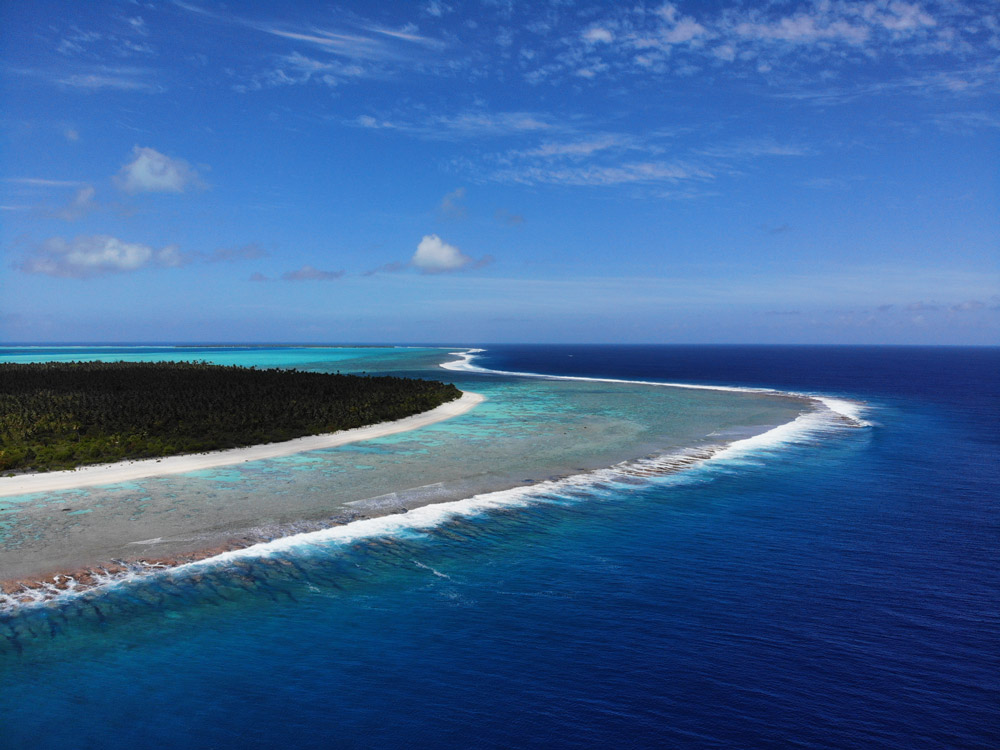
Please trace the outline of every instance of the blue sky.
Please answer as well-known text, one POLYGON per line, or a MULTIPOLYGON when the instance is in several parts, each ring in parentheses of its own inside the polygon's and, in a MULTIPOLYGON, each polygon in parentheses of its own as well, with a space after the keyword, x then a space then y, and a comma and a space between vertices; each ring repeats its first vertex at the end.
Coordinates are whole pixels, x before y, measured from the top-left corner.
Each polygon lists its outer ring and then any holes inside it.
POLYGON ((184 2, 0 3, 3 150, 0 154, 0 341, 539 342, 1000 343, 1000 6, 990 1, 602 3, 497 0, 378 3, 184 2))

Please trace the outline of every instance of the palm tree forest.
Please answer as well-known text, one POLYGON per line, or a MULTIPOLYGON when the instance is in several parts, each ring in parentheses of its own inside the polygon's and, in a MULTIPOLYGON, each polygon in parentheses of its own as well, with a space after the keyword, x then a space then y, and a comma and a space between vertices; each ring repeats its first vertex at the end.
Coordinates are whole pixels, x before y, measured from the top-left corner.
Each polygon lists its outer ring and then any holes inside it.
POLYGON ((411 416, 460 397, 461 393, 453 384, 391 376, 350 375, 213 365, 203 362, 62 362, 58 363, 0 364, 0 472, 13 473, 67 469, 82 465, 201 452, 281 441, 309 435, 333 432, 411 416))

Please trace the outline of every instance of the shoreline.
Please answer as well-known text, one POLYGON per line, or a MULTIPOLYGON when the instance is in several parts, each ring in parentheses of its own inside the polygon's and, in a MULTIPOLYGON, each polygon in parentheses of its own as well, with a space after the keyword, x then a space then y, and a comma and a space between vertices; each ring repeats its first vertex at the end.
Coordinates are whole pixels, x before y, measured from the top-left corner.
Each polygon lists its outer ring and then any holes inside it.
POLYGON ((847 423, 855 427, 868 427, 872 424, 861 417, 864 402, 824 395, 760 387, 699 384, 571 375, 560 375, 525 372, 495 370, 472 365, 471 360, 477 354, 487 350, 481 349, 450 352, 460 359, 440 364, 441 368, 456 371, 562 381, 613 383, 685 389, 742 393, 790 397, 821 404, 831 411, 837 414, 847 423))
MULTIPOLYGON (((46 602, 64 595, 80 595, 124 580, 164 571, 212 564, 234 558, 257 557, 309 538, 365 536, 363 529, 394 528, 400 525, 421 524, 419 518, 455 515, 483 503, 491 507, 497 499, 518 496, 546 486, 590 481, 598 477, 628 476, 633 481, 676 473, 719 458, 775 446, 820 429, 869 426, 860 416, 861 403, 811 394, 784 392, 765 389, 664 383, 569 376, 548 376, 535 373, 501 373, 469 364, 479 349, 450 352, 460 359, 439 364, 444 369, 562 380, 632 383, 644 385, 741 392, 746 394, 789 397, 806 406, 792 421, 762 425, 748 434, 662 453, 636 457, 599 468, 577 469, 526 484, 516 483, 418 503, 392 491, 391 502, 372 503, 383 495, 353 502, 333 516, 275 526, 232 529, 232 533, 205 538, 195 547, 170 552, 152 549, 136 549, 135 554, 121 554, 96 567, 60 565, 30 576, 18 575, 0 579, 0 614, 12 607, 46 602)), ((405 419, 342 432, 247 448, 62 471, 66 489, 143 477, 186 472, 346 444, 412 429, 465 413, 485 398, 465 391, 460 399, 405 419), (115 479, 99 476, 94 470, 115 471, 115 479), (80 483, 82 474, 93 475, 80 483)), ((0 479, 0 496, 39 491, 4 492, 6 484, 30 478, 39 483, 53 475, 42 474, 0 479)), ((129 544, 155 544, 169 540, 157 538, 129 544)))
POLYGON ((424 412, 390 422, 384 422, 332 433, 301 437, 287 441, 214 451, 206 453, 181 455, 84 466, 68 470, 0 477, 0 497, 9 497, 47 492, 55 492, 192 472, 341 446, 351 443, 392 435, 426 426, 464 414, 486 399, 482 395, 464 391, 461 397, 424 412))
MULTIPOLYGON (((353 509, 322 521, 310 522, 311 529, 271 528, 274 536, 250 534, 241 531, 185 554, 165 556, 141 554, 125 559, 114 559, 95 567, 53 570, 31 578, 0 579, 0 615, 15 607, 45 603, 65 595, 86 595, 110 585, 162 572, 191 570, 232 560, 266 558, 271 554, 310 540, 331 538, 354 539, 377 535, 394 528, 434 525, 441 520, 482 509, 521 503, 548 488, 622 479, 646 481, 707 465, 717 459, 735 458, 744 453, 776 448, 807 435, 832 429, 861 427, 818 399, 811 399, 812 407, 788 422, 763 426, 751 434, 700 446, 691 446, 666 453, 625 460, 607 467, 574 472, 527 485, 491 490, 468 497, 413 504, 403 502, 375 508, 365 501, 353 503, 353 509)), ((470 394, 477 404, 484 399, 476 394, 470 394)))
POLYGON ((759 433, 713 444, 684 448, 667 453, 627 459, 610 466, 574 471, 528 484, 492 489, 466 497, 410 503, 405 501, 376 506, 371 505, 372 498, 352 503, 350 508, 324 520, 293 524, 312 528, 272 527, 263 536, 244 528, 185 553, 169 555, 139 554, 106 560, 102 563, 49 569, 29 577, 0 578, 0 615, 11 612, 13 607, 47 603, 61 596, 89 594, 109 585, 162 572, 181 571, 245 557, 254 558, 296 543, 306 537, 365 536, 364 530, 421 523, 421 517, 446 517, 476 507, 499 507, 508 495, 542 491, 546 488, 616 477, 629 477, 640 480, 677 473, 705 463, 742 443, 750 443, 798 422, 802 415, 791 422, 763 427, 759 433))

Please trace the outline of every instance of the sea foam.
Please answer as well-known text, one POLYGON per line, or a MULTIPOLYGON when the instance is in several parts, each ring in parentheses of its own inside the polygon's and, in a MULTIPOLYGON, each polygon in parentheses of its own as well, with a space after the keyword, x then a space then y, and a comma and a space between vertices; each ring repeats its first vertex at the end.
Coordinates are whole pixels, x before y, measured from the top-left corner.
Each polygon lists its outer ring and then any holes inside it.
POLYGON ((870 427, 872 423, 862 418, 867 406, 860 402, 819 394, 746 386, 728 386, 596 377, 556 375, 514 371, 504 371, 486 368, 473 364, 471 359, 487 350, 474 348, 462 351, 450 352, 459 359, 439 365, 444 369, 487 374, 555 380, 643 385, 698 390, 753 393, 791 396, 805 398, 823 406, 841 417, 852 426, 861 427, 870 427))
POLYGON ((743 464, 749 457, 762 456, 792 444, 808 442, 846 428, 870 425, 861 417, 865 405, 840 398, 748 387, 717 386, 499 371, 475 366, 470 360, 483 349, 473 349, 452 353, 460 359, 440 365, 449 370, 560 380, 585 381, 800 396, 809 400, 813 408, 798 415, 794 420, 747 438, 626 461, 605 468, 509 489, 478 494, 465 499, 429 504, 400 513, 357 520, 338 526, 296 533, 171 567, 159 564, 131 563, 119 572, 98 571, 91 576, 95 585, 84 587, 69 579, 60 586, 50 583, 10 594, 0 594, 0 613, 46 604, 56 600, 95 595, 156 575, 183 577, 201 570, 236 565, 243 562, 329 551, 363 541, 385 537, 416 535, 458 518, 478 516, 494 511, 550 502, 574 502, 593 497, 602 489, 627 488, 639 482, 656 482, 683 474, 692 478, 728 463, 743 464))

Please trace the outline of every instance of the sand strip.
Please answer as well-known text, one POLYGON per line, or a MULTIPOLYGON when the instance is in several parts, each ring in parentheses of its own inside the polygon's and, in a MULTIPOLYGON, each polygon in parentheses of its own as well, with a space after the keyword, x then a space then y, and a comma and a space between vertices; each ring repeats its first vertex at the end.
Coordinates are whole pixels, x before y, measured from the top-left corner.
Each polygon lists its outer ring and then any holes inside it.
POLYGON ((0 477, 0 497, 67 490, 100 485, 120 483, 152 477, 184 473, 290 455, 302 452, 336 447, 355 442, 372 439, 420 428, 463 414, 484 400, 482 395, 464 391, 460 398, 425 412, 398 420, 326 434, 304 437, 282 442, 189 455, 172 456, 159 459, 146 459, 81 467, 71 470, 0 477))

